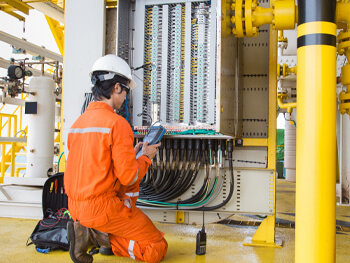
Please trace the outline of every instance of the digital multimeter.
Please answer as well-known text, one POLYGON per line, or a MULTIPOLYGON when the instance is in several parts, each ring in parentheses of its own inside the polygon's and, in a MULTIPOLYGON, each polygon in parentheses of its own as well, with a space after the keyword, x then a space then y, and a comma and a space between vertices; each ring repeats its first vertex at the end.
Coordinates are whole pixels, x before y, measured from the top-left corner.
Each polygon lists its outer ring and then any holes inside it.
MULTIPOLYGON (((149 130, 145 137, 143 138, 143 142, 145 142, 147 141, 149 145, 151 145, 159 143, 161 140, 166 131, 166 130, 164 127, 160 126, 151 126, 149 130)), ((136 156, 136 158, 139 158, 142 154, 142 145, 139 151, 136 156)))

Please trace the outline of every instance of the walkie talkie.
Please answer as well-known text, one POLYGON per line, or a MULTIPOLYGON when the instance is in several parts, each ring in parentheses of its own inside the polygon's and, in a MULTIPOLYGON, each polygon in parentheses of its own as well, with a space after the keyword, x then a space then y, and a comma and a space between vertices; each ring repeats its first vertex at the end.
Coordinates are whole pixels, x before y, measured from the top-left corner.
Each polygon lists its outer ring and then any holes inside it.
POLYGON ((205 255, 206 253, 206 236, 204 222, 204 209, 203 211, 203 226, 201 230, 197 233, 196 242, 196 254, 199 255, 205 255))

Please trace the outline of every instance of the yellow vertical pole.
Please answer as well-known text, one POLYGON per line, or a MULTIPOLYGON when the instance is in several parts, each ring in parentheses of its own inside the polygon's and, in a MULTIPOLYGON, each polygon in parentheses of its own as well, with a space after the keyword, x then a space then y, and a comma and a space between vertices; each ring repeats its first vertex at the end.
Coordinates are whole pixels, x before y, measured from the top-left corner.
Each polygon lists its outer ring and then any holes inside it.
POLYGON ((299 18, 297 33, 297 59, 298 63, 297 86, 297 115, 298 119, 297 132, 296 195, 296 223, 295 246, 295 263, 306 262, 310 263, 335 262, 335 240, 336 222, 335 215, 336 193, 336 83, 336 36, 335 13, 336 1, 320 0, 298 0, 299 18))
POLYGON ((5 174, 5 153, 6 155, 5 148, 6 150, 6 145, 5 143, 1 143, 2 148, 2 152, 1 167, 1 178, 0 183, 3 183, 4 178, 5 174))
POLYGON ((1 115, 0 118, 0 136, 3 136, 1 135, 2 131, 2 127, 3 129, 2 125, 2 121, 3 119, 1 115))
POLYGON ((8 135, 6 136, 10 137, 11 135, 11 120, 12 122, 11 116, 8 116, 8 135))
POLYGON ((14 143, 11 143, 11 177, 14 177, 15 169, 15 151, 16 143, 12 142, 14 143))
POLYGON ((17 115, 14 115, 14 136, 17 132, 17 115))

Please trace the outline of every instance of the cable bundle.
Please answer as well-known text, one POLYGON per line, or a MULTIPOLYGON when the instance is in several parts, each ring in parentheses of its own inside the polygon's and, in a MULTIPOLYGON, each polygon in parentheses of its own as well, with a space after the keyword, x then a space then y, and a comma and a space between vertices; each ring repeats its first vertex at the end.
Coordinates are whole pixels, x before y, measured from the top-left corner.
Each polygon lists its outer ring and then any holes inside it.
POLYGON ((233 146, 232 141, 228 141, 227 146, 227 153, 230 165, 229 169, 231 176, 230 187, 230 191, 225 200, 217 205, 213 206, 207 206, 211 203, 218 197, 221 191, 226 192, 226 187, 224 175, 220 177, 220 168, 222 160, 222 156, 225 152, 226 148, 226 140, 221 141, 219 148, 218 140, 182 139, 165 139, 165 150, 163 144, 159 149, 159 154, 156 162, 153 162, 148 174, 144 177, 140 185, 140 197, 137 204, 140 207, 156 209, 177 209, 182 210, 186 209, 195 210, 213 210, 224 206, 231 198, 233 194, 233 177, 232 156, 233 146), (203 168, 205 173, 202 185, 198 192, 193 194, 193 196, 185 200, 180 200, 179 197, 190 189, 194 182, 197 178, 200 168, 203 168), (213 167, 215 167, 215 178, 211 177, 213 167))

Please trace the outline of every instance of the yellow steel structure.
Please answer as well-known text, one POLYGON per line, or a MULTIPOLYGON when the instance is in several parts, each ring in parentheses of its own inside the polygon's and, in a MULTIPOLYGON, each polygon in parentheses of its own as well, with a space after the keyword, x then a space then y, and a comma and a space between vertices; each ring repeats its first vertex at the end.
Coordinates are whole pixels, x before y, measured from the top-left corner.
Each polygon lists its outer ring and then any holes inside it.
MULTIPOLYGON (((276 131, 277 127, 276 123, 277 113, 276 109, 277 107, 277 78, 276 74, 277 70, 277 31, 272 30, 272 25, 270 25, 269 48, 269 108, 268 137, 267 141, 268 145, 268 162, 267 169, 276 170, 276 131)), ((273 215, 269 215, 263 221, 256 232, 251 239, 247 238, 243 244, 246 246, 264 246, 282 248, 282 240, 275 240, 275 227, 276 205, 276 176, 274 175, 272 180, 270 183, 271 202, 272 204, 269 208, 273 210, 273 215)))
MULTIPOLYGON (((235 12, 230 21, 235 25, 231 32, 237 37, 245 37, 243 36, 253 37, 258 35, 258 28, 265 24, 270 24, 269 51, 269 124, 267 144, 268 148, 268 169, 276 170, 276 121, 277 115, 276 111, 277 105, 277 30, 288 29, 293 29, 297 20, 296 15, 296 9, 294 0, 276 1, 272 1, 269 8, 258 7, 258 1, 254 0, 238 0, 231 5, 231 9, 235 12)), ((273 215, 267 217, 262 223, 253 237, 245 241, 244 245, 281 247, 282 242, 275 240, 275 175, 270 186, 272 206, 269 208, 273 210, 273 215)), ((285 40, 281 32, 279 39, 285 40)), ((260 142, 261 146, 265 146, 265 142, 260 142)), ((244 145, 247 145, 244 139, 244 145)))
POLYGON ((245 138, 241 139, 243 140, 243 146, 263 146, 267 147, 268 145, 268 139, 262 138, 245 138))
POLYGON ((29 10, 33 8, 20 0, 4 0, 0 2, 0 10, 5 12, 12 16, 13 16, 22 21, 25 21, 25 18, 22 16, 16 13, 15 12, 15 11, 19 11, 27 15, 29 15, 29 10))
POLYGON ((297 53, 298 67, 297 81, 298 103, 297 111, 298 121, 297 133, 296 188, 296 223, 295 246, 295 262, 319 263, 324 262, 335 262, 336 192, 336 72, 336 38, 337 28, 335 22, 335 2, 329 1, 304 0, 299 2, 299 24, 297 29, 298 45, 297 53))
MULTIPOLYGON (((11 176, 15 176, 15 167, 16 165, 15 160, 16 154, 22 150, 22 148, 25 152, 26 143, 10 142, 1 142, 2 153, 1 164, 1 170, 0 183, 3 183, 3 179, 5 175, 5 171, 11 166, 11 176), (10 149, 6 153, 6 145, 11 145, 10 149)), ((10 114, 0 113, 0 137, 3 129, 7 129, 7 133, 8 137, 11 137, 11 132, 13 135, 14 138, 17 133, 17 114, 10 114), (3 125, 3 119, 6 118, 7 120, 3 125), (13 127, 12 125, 13 122, 13 127)), ((20 135, 20 137, 24 137, 26 130, 20 135)), ((14 113, 16 112, 19 107, 18 106, 14 113)))
POLYGON ((340 100, 339 109, 340 113, 343 114, 348 113, 346 114, 350 115, 350 63, 349 65, 350 57, 350 14, 350 2, 344 2, 337 3, 336 12, 336 20, 338 27, 343 30, 339 32, 338 39, 338 45, 337 47, 339 55, 345 55, 347 58, 347 64, 342 67, 341 72, 341 79, 342 85, 346 86, 346 90, 341 92, 339 95, 339 102, 340 100))
POLYGON ((17 116, 16 114, 12 114, 0 113, 0 137, 1 135, 2 128, 3 130, 7 124, 7 126, 8 131, 7 132, 8 136, 11 136, 12 126, 12 122, 14 126, 13 136, 16 134, 17 130, 17 116), (7 120, 3 125, 3 118, 7 118, 7 120), (13 118, 13 122, 12 120, 13 118))
MULTIPOLYGON (((243 138, 243 146, 268 146, 268 169, 276 170, 276 124, 277 112, 276 113, 277 104, 277 31, 273 30, 273 25, 270 25, 269 49, 269 118, 268 139, 253 139, 243 138)), ((258 27, 264 24, 272 23, 274 1, 271 1, 271 8, 267 8, 269 9, 258 7, 258 1, 246 1, 238 0, 231 4, 231 8, 235 15, 231 17, 231 22, 236 26, 232 29, 232 33, 237 37, 243 37, 246 35, 250 37, 258 35, 258 27)), ((272 206, 269 208, 273 210, 273 215, 268 216, 262 223, 252 238, 247 238, 242 245, 249 246, 260 246, 281 247, 282 243, 280 240, 275 241, 275 181, 275 175, 270 185, 271 199, 272 206)), ((276 5, 285 8, 288 6, 286 16, 289 23, 286 23, 285 28, 294 27, 295 21, 295 6, 294 1, 287 1, 287 5, 276 5), (294 25, 292 27, 290 23, 290 19, 294 25)), ((222 1, 222 6, 224 15, 223 27, 222 32, 228 34, 230 28, 226 10, 230 9, 229 8, 230 1, 222 1)), ((285 21, 285 19, 279 19, 278 21, 285 21)), ((281 15, 281 11, 277 14, 281 15)))
POLYGON ((289 29, 294 29, 297 20, 296 15, 297 14, 294 0, 287 0, 271 1, 271 4, 269 8, 264 8, 259 6, 259 2, 256 0, 237 0, 230 6, 235 12, 230 21, 236 26, 232 29, 232 33, 237 37, 245 37, 243 36, 253 37, 257 36, 259 27, 266 24, 272 24, 274 29, 278 30, 289 29))
POLYGON ((57 21, 45 15, 45 17, 49 26, 53 36, 61 54, 62 55, 63 55, 64 47, 64 26, 62 25, 57 21))

